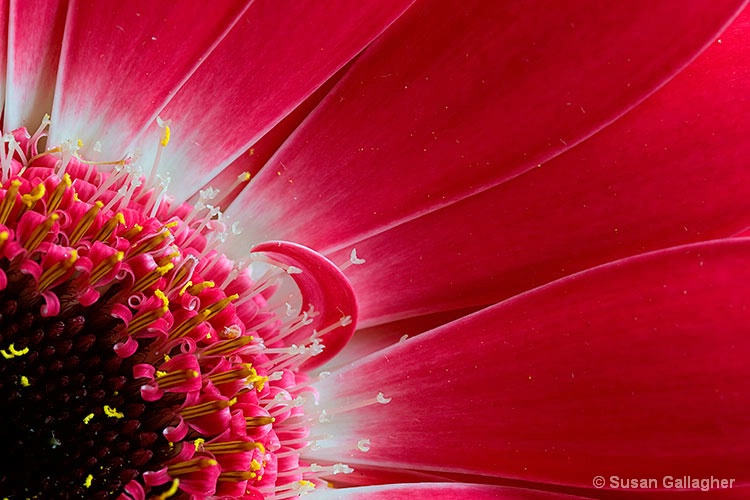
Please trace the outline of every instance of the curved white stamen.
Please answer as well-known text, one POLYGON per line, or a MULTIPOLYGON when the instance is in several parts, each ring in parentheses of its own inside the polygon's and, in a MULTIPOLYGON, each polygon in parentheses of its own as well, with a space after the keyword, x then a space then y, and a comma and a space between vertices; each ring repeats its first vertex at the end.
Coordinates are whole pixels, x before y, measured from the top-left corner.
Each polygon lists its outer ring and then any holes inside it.
POLYGON ((361 452, 368 452, 371 448, 371 442, 370 440, 365 438, 365 439, 358 440, 357 447, 361 452))
POLYGON ((367 260, 358 257, 356 252, 356 248, 353 248, 350 254, 349 260, 345 262, 341 265, 339 267, 342 271, 345 270, 353 265, 360 265, 364 264, 367 260))
POLYGON ((235 181, 229 187, 226 192, 228 193, 232 193, 234 189, 235 189, 242 184, 250 180, 251 174, 246 171, 238 175, 235 181))
POLYGON ((150 188, 154 187, 154 184, 158 170, 158 168, 163 150, 168 144, 170 136, 170 128, 171 120, 162 120, 158 115, 156 120, 157 124, 163 131, 163 135, 159 142, 153 164, 152 165, 149 177, 146 183, 146 187, 150 188))
POLYGON ((199 197, 204 201, 212 200, 216 198, 216 197, 220 192, 220 190, 213 188, 209 186, 204 190, 200 190, 199 193, 199 197))
POLYGON ((171 181, 171 177, 162 178, 161 176, 157 176, 158 181, 157 186, 152 193, 154 192, 158 193, 156 197, 147 205, 146 210, 150 209, 150 217, 155 217, 156 214, 167 193, 168 187, 171 181))
POLYGON ((352 317, 348 315, 343 317, 339 321, 328 326, 319 331, 314 331, 311 337, 313 339, 319 338, 323 336, 337 328, 346 326, 352 323, 352 317))
POLYGON ((47 135, 45 131, 51 123, 50 114, 45 114, 37 130, 32 135, 30 139, 30 144, 36 144, 42 137, 47 135))
POLYGON ((382 404, 386 404, 390 402, 393 399, 385 397, 384 393, 380 392, 377 396, 376 398, 378 403, 382 404))
POLYGON ((2 183, 5 184, 11 178, 12 160, 13 156, 18 146, 17 142, 12 134, 7 134, 3 135, 3 142, 7 145, 0 150, 0 160, 2 167, 2 183))
POLYGON ((280 281, 278 278, 273 280, 267 280, 258 284, 251 290, 245 294, 239 300, 235 302, 235 306, 238 306, 252 299, 264 291, 269 288, 277 285, 280 281))
POLYGON ((333 416, 376 404, 388 404, 393 398, 385 398, 387 397, 380 391, 376 397, 347 405, 343 405, 332 409, 323 409, 317 419, 321 422, 330 422, 333 416), (325 414, 325 419, 322 418, 325 414))
POLYGON ((278 334, 270 338, 266 339, 266 343, 273 344, 287 337, 291 334, 306 326, 310 325, 314 320, 314 319, 319 313, 311 306, 308 312, 303 312, 288 323, 288 325, 281 329, 278 334))
POLYGON ((208 224, 215 218, 221 216, 221 210, 217 207, 210 205, 206 205, 208 212, 204 217, 199 224, 188 237, 181 245, 189 246, 201 233, 208 224))
POLYGON ((54 173, 57 177, 62 178, 68 165, 77 152, 80 147, 80 140, 77 144, 70 140, 66 140, 60 145, 61 151, 61 159, 54 173))

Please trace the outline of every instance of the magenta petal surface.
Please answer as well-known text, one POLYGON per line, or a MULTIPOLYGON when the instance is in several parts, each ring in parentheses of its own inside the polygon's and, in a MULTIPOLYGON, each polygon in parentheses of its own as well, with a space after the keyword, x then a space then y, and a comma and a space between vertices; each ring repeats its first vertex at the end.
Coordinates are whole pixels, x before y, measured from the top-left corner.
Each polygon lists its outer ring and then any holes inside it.
MULTIPOLYGON (((384 405, 372 405, 335 416, 331 424, 340 448, 367 436, 371 442, 369 453, 352 452, 350 462, 435 471, 459 472, 589 488, 595 476, 654 477, 677 474, 734 478, 737 487, 750 482, 747 466, 750 455, 749 377, 750 269, 750 239, 731 239, 674 248, 612 263, 539 288, 370 356, 316 384, 321 395, 333 396, 344 406, 366 394, 382 392, 392 401, 384 405)), ((314 453, 315 458, 326 457, 326 447, 314 453)))
POLYGON ((310 496, 311 500, 317 499, 356 500, 390 500, 406 498, 418 500, 451 500, 462 499, 485 500, 534 500, 557 499, 561 500, 579 498, 572 496, 513 488, 456 483, 452 484, 440 483, 418 483, 416 484, 400 484, 328 490, 321 490, 310 496))
POLYGON ((53 99, 61 45, 67 12, 67 1, 51 0, 21 0, 10 2, 8 29, 8 59, 4 119, 4 130, 11 130, 24 126, 32 131, 38 127, 43 116, 51 111, 53 99))
POLYGON ((52 113, 53 121, 50 131, 50 144, 58 144, 67 139, 84 141, 84 151, 92 152, 96 140, 101 143, 101 150, 117 159, 141 130, 152 122, 170 97, 185 81, 246 8, 248 2, 214 2, 209 10, 201 1, 181 0, 162 2, 139 0, 112 3, 89 0, 70 0, 52 113))
MULTIPOLYGON (((309 370, 323 364, 342 350, 354 332, 357 322, 357 301, 352 288, 340 269, 322 255, 304 246, 289 242, 271 241, 255 246, 251 251, 263 254, 286 266, 292 266, 292 270, 288 271, 299 289, 302 299, 301 311, 306 312, 313 306, 315 313, 312 317, 311 327, 321 334, 320 338, 325 348, 322 353, 315 356, 303 364, 303 369, 309 370), (340 322, 340 326, 332 328, 328 333, 322 332, 340 322)), ((307 336, 295 337, 294 333, 285 340, 285 344, 303 344, 308 340, 307 336)))
MULTIPOLYGON (((414 0, 325 1, 275 0, 257 0, 217 49, 161 113, 162 118, 172 120, 172 141, 160 167, 164 171, 172 173, 171 192, 179 197, 186 198, 251 146, 338 70, 346 64, 397 18, 414 0)), ((158 132, 144 138, 144 148, 157 143, 159 136, 158 132)))
POLYGON ((250 243, 270 239, 294 240, 323 251, 331 250, 486 189, 523 172, 571 147, 632 107, 692 59, 732 17, 742 3, 734 0, 708 3, 692 2, 490 2, 456 0, 417 3, 355 63, 349 73, 240 197, 231 214, 252 213, 257 215, 245 237, 250 243))
MULTIPOLYGON (((437 311, 489 304, 575 272, 641 252, 707 239, 731 236, 750 225, 750 177, 747 172, 750 127, 743 106, 750 89, 750 12, 745 12, 722 34, 721 43, 715 43, 686 70, 628 114, 584 142, 538 168, 490 190, 355 244, 358 252, 368 263, 346 270, 360 299, 361 324, 368 325, 437 311)), ((335 262, 346 258, 346 250, 331 255, 335 262)))

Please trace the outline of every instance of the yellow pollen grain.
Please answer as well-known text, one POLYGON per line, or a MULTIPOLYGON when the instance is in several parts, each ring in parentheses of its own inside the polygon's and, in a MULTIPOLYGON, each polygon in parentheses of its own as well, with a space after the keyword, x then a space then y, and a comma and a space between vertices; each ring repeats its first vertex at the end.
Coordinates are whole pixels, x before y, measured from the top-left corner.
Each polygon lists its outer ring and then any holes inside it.
POLYGON ((169 126, 167 124, 164 129, 164 133, 160 143, 162 147, 167 147, 168 144, 170 140, 171 135, 171 131, 169 126))
POLYGON ((124 417, 124 414, 120 412, 115 408, 109 406, 109 405, 105 405, 104 404, 103 409, 107 417, 116 418, 120 419, 124 417))
POLYGON ((165 362, 168 362, 171 358, 168 354, 164 354, 163 358, 165 362))
POLYGON ((164 275, 174 268, 174 264, 170 262, 165 265, 157 267, 156 272, 161 275, 163 276, 164 275))
POLYGON ((179 479, 175 478, 172 482, 172 484, 168 490, 158 496, 154 497, 154 500, 164 500, 175 495, 178 491, 179 487, 179 479))
POLYGON ((13 343, 8 346, 8 350, 0 350, 0 354, 6 359, 11 359, 15 357, 19 357, 24 355, 29 352, 28 346, 20 350, 16 349, 13 343))
POLYGON ((167 375, 167 373, 168 372, 159 370, 157 371, 156 372, 156 377, 159 378, 163 377, 167 375))
POLYGON ((162 290, 158 289, 157 288, 154 292, 154 296, 155 296, 162 301, 162 308, 168 308, 169 304, 169 301, 167 297, 162 290))
POLYGON ((188 281, 181 289, 178 295, 182 297, 187 290, 187 289, 192 286, 192 281, 188 280, 188 281))
POLYGON ((86 478, 84 482, 84 486, 87 488, 90 488, 92 484, 93 480, 93 475, 91 474, 89 474, 86 478))
POLYGON ((205 439, 201 438, 197 438, 194 442, 195 451, 198 451, 205 441, 205 439))
POLYGON ((206 289, 215 287, 215 282, 208 280, 197 284, 192 285, 188 290, 192 295, 197 295, 201 292, 206 289))
POLYGON ((83 418, 83 423, 87 425, 89 424, 91 420, 95 417, 95 413, 91 413, 89 414, 83 418))
POLYGON ((262 467, 261 463, 256 460, 257 459, 252 459, 251 463, 250 464, 250 468, 254 471, 259 471, 262 467))
POLYGON ((21 376, 20 378, 20 382, 21 386, 25 387, 29 387, 30 385, 30 383, 28 377, 25 376, 21 376))
POLYGON ((46 188, 44 184, 40 183, 35 186, 29 194, 22 195, 22 201, 29 209, 33 207, 36 202, 43 197, 46 192, 46 188))

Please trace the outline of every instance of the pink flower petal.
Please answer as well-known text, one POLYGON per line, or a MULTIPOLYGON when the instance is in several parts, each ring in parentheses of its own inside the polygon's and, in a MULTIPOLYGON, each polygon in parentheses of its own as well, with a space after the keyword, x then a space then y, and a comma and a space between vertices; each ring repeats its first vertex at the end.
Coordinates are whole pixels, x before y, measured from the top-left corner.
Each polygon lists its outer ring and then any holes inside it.
MULTIPOLYGON (((716 43, 683 73, 620 120, 578 146, 534 170, 483 193, 355 244, 358 252, 368 263, 346 270, 360 298, 362 326, 414 315, 492 303, 572 273, 636 253, 712 238, 731 236, 750 225, 750 178, 747 173, 750 128, 743 105, 750 90, 750 11, 744 12, 722 36, 722 43, 716 43)), ((336 262, 347 257, 344 250, 329 256, 336 262)))
MULTIPOLYGON (((351 337, 357 324, 357 301, 351 286, 339 268, 320 254, 295 243, 270 241, 256 246, 251 251, 262 253, 282 264, 295 267, 302 272, 290 274, 301 292, 302 300, 301 311, 307 312, 312 305, 317 313, 309 327, 321 333, 326 329, 340 322, 341 326, 335 327, 320 337, 325 348, 323 352, 305 362, 302 366, 308 370, 321 365, 341 351, 351 337)), ((303 328, 298 331, 299 335, 293 334, 284 340, 287 345, 295 344, 302 345, 309 343, 310 330, 303 328)))
POLYGON ((29 128, 32 132, 38 127, 43 116, 51 111, 58 64, 67 10, 67 1, 53 0, 34 0, 10 2, 10 10, 8 38, 8 69, 5 98, 4 130, 13 130, 22 126, 29 128))
POLYGON ((671 3, 637 2, 481 2, 454 0, 417 3, 353 65, 351 71, 247 188, 229 212, 234 217, 249 213, 256 216, 243 237, 250 243, 272 238, 296 241, 326 252, 479 192, 519 174, 573 146, 619 116, 667 80, 713 38, 741 5, 739 1, 671 3))
POLYGON ((390 500, 406 498, 417 500, 452 500, 461 499, 484 500, 522 500, 569 499, 580 498, 573 496, 514 488, 494 486, 454 483, 450 484, 442 483, 418 483, 416 484, 400 484, 340 489, 317 490, 314 496, 322 500, 332 499, 343 500, 390 500))
POLYGON ((619 261, 560 280, 434 330, 366 358, 316 384, 323 400, 333 397, 342 405, 352 407, 366 395, 381 392, 392 401, 385 405, 375 404, 336 415, 334 405, 331 432, 336 435, 334 446, 310 453, 309 459, 332 459, 390 467, 465 473, 591 488, 594 476, 633 478, 683 474, 698 477, 719 476, 736 479, 735 487, 750 483, 747 465, 750 455, 750 393, 747 389, 750 309, 750 239, 730 239, 674 248, 619 261), (351 451, 363 437, 371 440, 370 452, 351 451))
POLYGON ((151 122, 170 97, 185 81, 247 7, 247 2, 215 2, 208 10, 204 4, 190 0, 163 2, 140 0, 113 3, 81 0, 71 0, 68 13, 52 112, 53 121, 50 131, 50 144, 57 144, 67 139, 83 139, 85 151, 91 152, 95 142, 100 140, 103 150, 116 161, 139 132, 151 122))
POLYGON ((476 311, 477 307, 472 309, 454 310, 429 315, 414 317, 395 322, 382 324, 368 328, 358 328, 343 350, 320 369, 328 371, 341 367, 382 349, 389 347, 408 338, 422 333, 476 311))
MULTIPOLYGON (((414 0, 369 0, 365 1, 331 0, 325 2, 292 0, 258 0, 212 55, 160 114, 162 118, 172 120, 172 140, 160 166, 161 170, 172 173, 171 194, 184 199, 245 151, 366 46, 398 17, 414 0)), ((158 131, 144 137, 144 148, 155 145, 159 138, 158 131)))
MULTIPOLYGON (((245 152, 204 185, 202 189, 210 188, 219 190, 218 196, 212 200, 213 205, 223 207, 229 206, 231 202, 247 184, 247 182, 238 183, 237 180, 240 175, 246 173, 254 177, 292 133, 332 89, 349 67, 348 64, 330 78, 256 142, 245 152)), ((190 201, 197 198, 194 193, 190 201)))

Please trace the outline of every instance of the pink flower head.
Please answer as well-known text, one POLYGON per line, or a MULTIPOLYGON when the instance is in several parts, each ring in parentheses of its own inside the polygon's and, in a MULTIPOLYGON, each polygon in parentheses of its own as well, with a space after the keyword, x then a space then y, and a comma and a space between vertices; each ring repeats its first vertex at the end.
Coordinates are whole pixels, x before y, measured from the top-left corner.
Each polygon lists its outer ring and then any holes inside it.
POLYGON ((194 2, 13 0, 1 10, 3 123, 0 173, 0 442, 9 460, 0 473, 1 498, 231 499, 342 498, 508 499, 670 497, 678 493, 743 499, 748 493, 750 261, 747 94, 750 89, 750 15, 740 0, 704 2, 517 2, 374 0, 194 2))

